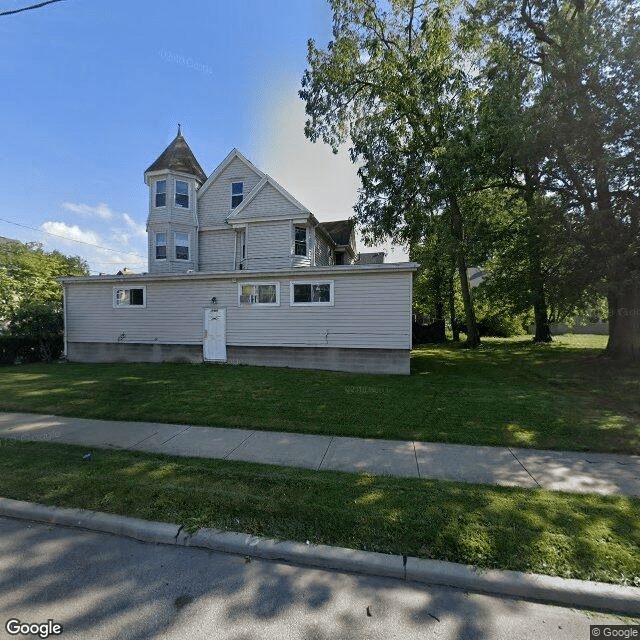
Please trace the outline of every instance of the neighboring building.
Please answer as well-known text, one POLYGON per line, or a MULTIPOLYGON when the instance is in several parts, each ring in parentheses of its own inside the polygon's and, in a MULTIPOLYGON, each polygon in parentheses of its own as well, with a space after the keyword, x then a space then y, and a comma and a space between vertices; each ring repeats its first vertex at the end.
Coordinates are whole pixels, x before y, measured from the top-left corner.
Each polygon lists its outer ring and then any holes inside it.
POLYGON ((65 353, 71 361, 207 361, 384 373, 410 373, 412 275, 418 265, 411 263, 385 264, 357 264, 354 226, 350 220, 322 223, 281 186, 234 149, 208 178, 179 130, 175 139, 143 175, 149 188, 148 245, 148 273, 140 275, 95 276, 62 279, 65 291, 65 353))
POLYGON ((357 262, 359 264, 380 264, 384 263, 385 252, 370 252, 368 253, 360 253, 357 262))

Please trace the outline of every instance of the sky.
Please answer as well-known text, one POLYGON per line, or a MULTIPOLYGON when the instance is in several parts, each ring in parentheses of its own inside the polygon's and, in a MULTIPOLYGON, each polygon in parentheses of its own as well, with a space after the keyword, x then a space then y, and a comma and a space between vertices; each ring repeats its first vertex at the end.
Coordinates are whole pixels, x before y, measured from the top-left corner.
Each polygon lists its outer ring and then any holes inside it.
MULTIPOLYGON (((47 250, 56 249, 68 255, 79 255, 88 261, 91 273, 113 273, 125 266, 139 272, 147 270, 146 227, 148 193, 142 174, 176 136, 178 126, 208 176, 234 147, 291 193, 322 222, 352 217, 360 182, 345 150, 336 156, 322 143, 313 144, 304 137, 304 104, 297 95, 306 65, 307 39, 312 38, 324 48, 331 38, 331 12, 326 0, 242 0, 235 2, 146 0, 130 1, 65 0, 34 10, 0 17, 0 236, 42 243, 47 250)), ((29 0, 0 0, 0 12, 28 5, 29 0)), ((406 253, 387 244, 387 261, 405 261, 406 253)), ((360 239, 357 247, 364 252, 379 249, 365 247, 360 239)))

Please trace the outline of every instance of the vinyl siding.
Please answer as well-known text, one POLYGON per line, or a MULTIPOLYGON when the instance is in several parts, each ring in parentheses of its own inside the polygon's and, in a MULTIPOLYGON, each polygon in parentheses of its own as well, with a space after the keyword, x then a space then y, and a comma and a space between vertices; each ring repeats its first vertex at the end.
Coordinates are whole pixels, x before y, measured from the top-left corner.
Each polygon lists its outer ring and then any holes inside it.
POLYGON ((215 296, 219 306, 227 309, 227 345, 409 349, 411 345, 410 325, 411 273, 346 273, 338 268, 333 274, 318 276, 303 273, 282 277, 261 279, 259 274, 242 277, 236 271, 237 281, 211 279, 164 281, 150 281, 144 278, 124 279, 121 286, 146 286, 146 308, 112 308, 114 282, 87 282, 67 284, 67 334, 69 342, 119 342, 130 343, 203 344, 203 309, 211 304, 211 297, 215 296), (289 302, 291 280, 334 281, 334 305, 327 307, 290 307, 289 302), (280 283, 280 306, 262 307, 255 305, 238 305, 238 284, 263 280, 280 283))
POLYGON ((159 226, 155 225, 150 225, 148 229, 148 270, 150 274, 184 273, 190 270, 197 270, 198 250, 196 235, 196 228, 192 225, 172 224, 159 226), (190 244, 190 248, 189 260, 175 260, 175 233, 185 233, 189 235, 190 244), (161 233, 165 233, 167 244, 167 258, 164 260, 155 260, 155 236, 156 232, 161 233))
POLYGON ((328 266, 334 263, 332 259, 333 253, 330 246, 321 233, 316 230, 315 235, 315 266, 328 266))
POLYGON ((243 162, 239 158, 235 158, 209 187, 206 191, 198 196, 199 225, 203 227, 224 224, 231 211, 231 183, 240 181, 244 182, 244 197, 245 199, 260 180, 260 176, 251 169, 243 162))
POLYGON ((231 229, 222 229, 224 230, 206 231, 201 231, 199 235, 200 248, 199 253, 200 260, 199 271, 230 271, 234 269, 235 231, 231 229))
POLYGON ((256 222, 248 224, 248 230, 246 246, 246 258, 243 265, 243 269, 255 270, 288 269, 291 265, 291 239, 290 221, 282 221, 263 223, 256 222))
POLYGON ((285 197, 269 183, 265 183, 262 189, 248 205, 242 211, 240 216, 242 220, 247 219, 275 216, 302 217, 307 215, 285 197))

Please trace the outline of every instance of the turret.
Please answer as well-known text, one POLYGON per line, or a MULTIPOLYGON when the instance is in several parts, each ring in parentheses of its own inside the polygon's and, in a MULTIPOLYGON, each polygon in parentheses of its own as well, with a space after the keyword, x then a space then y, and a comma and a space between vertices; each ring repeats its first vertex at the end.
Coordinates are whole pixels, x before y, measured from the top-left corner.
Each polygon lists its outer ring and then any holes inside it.
POLYGON ((175 138, 151 166, 145 171, 144 179, 149 189, 149 213, 147 222, 148 244, 148 270, 149 274, 170 273, 182 273, 198 270, 198 231, 197 190, 206 180, 206 175, 185 140, 178 124, 178 132, 175 138))

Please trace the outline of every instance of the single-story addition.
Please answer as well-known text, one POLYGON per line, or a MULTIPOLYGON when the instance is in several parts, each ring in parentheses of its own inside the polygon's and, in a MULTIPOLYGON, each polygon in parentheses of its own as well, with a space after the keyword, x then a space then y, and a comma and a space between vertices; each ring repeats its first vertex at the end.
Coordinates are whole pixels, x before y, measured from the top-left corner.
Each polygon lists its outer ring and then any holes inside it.
POLYGON ((148 244, 148 273, 63 278, 66 359, 77 362, 157 362, 164 361, 215 362, 380 373, 410 373, 412 278, 416 263, 359 263, 352 221, 318 222, 314 215, 272 179, 234 149, 208 178, 180 133, 144 174, 149 189, 148 244))

